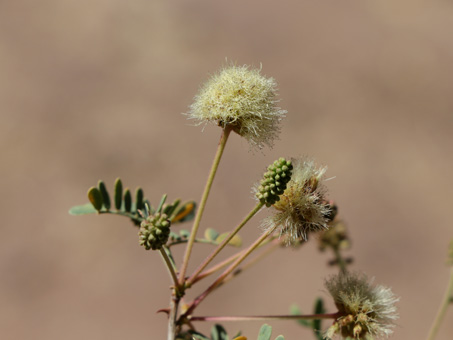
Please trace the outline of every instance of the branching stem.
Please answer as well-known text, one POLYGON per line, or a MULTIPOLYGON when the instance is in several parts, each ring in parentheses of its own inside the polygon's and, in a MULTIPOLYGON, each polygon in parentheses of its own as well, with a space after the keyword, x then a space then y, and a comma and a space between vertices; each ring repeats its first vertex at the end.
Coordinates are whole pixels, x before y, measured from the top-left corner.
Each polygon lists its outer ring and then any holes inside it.
POLYGON ((260 202, 254 208, 244 219, 218 246, 200 265, 192 276, 186 281, 186 286, 190 286, 197 278, 197 277, 207 266, 232 239, 250 219, 262 208, 264 204, 260 202))
MULTIPOLYGON (((192 283, 193 284, 203 279, 208 276, 225 267, 229 264, 236 260, 239 257, 247 250, 245 249, 233 255, 221 262, 206 270, 198 275, 197 276, 192 283)), ((274 241, 273 238, 270 242, 269 239, 264 241, 263 241, 258 248, 262 247, 268 243, 274 241)), ((272 249, 268 249, 266 252, 267 255, 267 252, 272 249)), ((255 261, 255 258, 254 260, 251 261, 255 261)), ((224 282, 226 281, 225 279, 224 282)))
POLYGON ((184 316, 190 315, 197 306, 214 290, 217 286, 221 284, 226 277, 232 272, 262 243, 267 237, 273 233, 276 227, 270 229, 260 236, 241 256, 220 275, 207 289, 194 300, 186 312, 184 316))

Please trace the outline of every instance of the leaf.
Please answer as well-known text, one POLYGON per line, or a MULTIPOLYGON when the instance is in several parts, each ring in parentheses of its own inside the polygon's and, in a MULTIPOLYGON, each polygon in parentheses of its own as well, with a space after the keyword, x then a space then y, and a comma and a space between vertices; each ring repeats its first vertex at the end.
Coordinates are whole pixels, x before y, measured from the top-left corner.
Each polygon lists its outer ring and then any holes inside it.
MULTIPOLYGON (((316 320, 313 320, 313 331, 318 340, 322 340, 323 339, 321 331, 321 324, 322 320, 318 319, 314 319, 316 320)), ((316 302, 315 303, 314 314, 323 314, 326 312, 322 298, 317 298, 316 302)))
POLYGON ((135 196, 136 200, 136 210, 141 210, 143 209, 144 201, 143 202, 144 197, 144 193, 142 189, 143 188, 138 187, 136 190, 135 196))
POLYGON ((119 178, 118 177, 115 181, 114 186, 114 195, 115 207, 118 211, 119 210, 121 209, 122 201, 122 192, 123 188, 121 179, 119 178))
MULTIPOLYGON (((290 306, 290 314, 293 315, 302 315, 302 313, 298 306, 294 304, 290 306)), ((312 328, 312 322, 308 320, 300 319, 296 321, 302 326, 312 328)))
POLYGON ((164 205, 163 209, 163 213, 164 213, 168 216, 170 220, 173 213, 176 209, 180 203, 180 199, 176 199, 172 204, 164 205))
POLYGON ((228 336, 226 331, 223 326, 217 324, 213 326, 211 330, 211 339, 214 340, 228 340, 228 336))
POLYGON ((174 223, 180 223, 191 220, 195 216, 196 204, 194 201, 187 201, 172 214, 175 215, 171 217, 171 222, 174 223))
POLYGON ((234 340, 246 340, 248 339, 244 336, 238 336, 234 338, 232 339, 234 340))
POLYGON ((207 228, 204 233, 205 238, 210 241, 215 242, 219 234, 218 232, 211 228, 207 228))
POLYGON ((98 183, 98 187, 101 193, 103 200, 103 204, 107 211, 108 210, 109 210, 111 205, 110 198, 109 194, 106 188, 105 183, 101 180, 99 180, 98 183))
MULTIPOLYGON (((233 237, 228 243, 229 245, 237 247, 241 247, 242 245, 242 238, 238 235, 237 234, 233 236, 233 237)), ((229 234, 231 233, 227 232, 219 235, 215 240, 215 242, 219 244, 225 239, 229 236, 229 234)))
POLYGON ((162 209, 165 202, 167 198, 167 194, 163 194, 163 195, 160 202, 158 207, 157 210, 158 213, 161 212, 162 209))
POLYGON ((70 208, 69 213, 70 214, 76 216, 80 215, 84 215, 96 213, 98 212, 96 210, 91 203, 87 203, 87 204, 75 206, 70 208))
POLYGON ((272 332, 272 328, 271 326, 267 324, 263 324, 259 332, 258 339, 256 340, 270 340, 272 332))
POLYGON ((274 340, 285 340, 285 338, 281 335, 280 335, 274 340))
POLYGON ((179 235, 174 232, 170 231, 170 232, 169 236, 170 240, 174 241, 178 241, 182 239, 181 238, 180 235, 179 235))
POLYGON ((99 189, 95 187, 91 187, 87 192, 88 198, 91 203, 96 210, 99 211, 102 209, 103 202, 102 195, 99 189))
POLYGON ((193 340, 211 340, 208 337, 202 334, 195 331, 190 330, 189 332, 191 335, 193 340))
POLYGON ((185 229, 181 229, 179 233, 182 238, 189 238, 190 234, 190 231, 189 231, 185 229))
POLYGON ((130 189, 128 188, 126 188, 124 195, 124 208, 126 212, 131 212, 132 203, 132 199, 130 189))

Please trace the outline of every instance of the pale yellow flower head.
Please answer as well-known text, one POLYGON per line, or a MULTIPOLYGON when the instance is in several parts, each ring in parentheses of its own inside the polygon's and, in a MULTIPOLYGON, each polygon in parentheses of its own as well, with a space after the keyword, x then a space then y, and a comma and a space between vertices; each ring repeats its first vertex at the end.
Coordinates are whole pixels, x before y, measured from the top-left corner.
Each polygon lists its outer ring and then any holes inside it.
POLYGON ((374 285, 364 274, 358 273, 342 273, 328 279, 325 284, 327 289, 332 297, 341 315, 327 331, 325 338, 330 339, 339 334, 342 338, 363 339, 369 340, 385 338, 392 334, 395 320, 398 318, 397 310, 395 304, 399 300, 389 288, 379 285, 374 285))
POLYGON ((229 126, 237 133, 249 141, 252 147, 262 148, 266 145, 271 146, 279 131, 279 123, 285 116, 286 111, 276 106, 276 98, 277 84, 273 78, 266 78, 260 74, 260 69, 254 69, 247 66, 230 66, 224 68, 218 73, 212 76, 204 85, 196 96, 188 114, 190 119, 196 120, 198 124, 213 122, 222 127, 229 126))

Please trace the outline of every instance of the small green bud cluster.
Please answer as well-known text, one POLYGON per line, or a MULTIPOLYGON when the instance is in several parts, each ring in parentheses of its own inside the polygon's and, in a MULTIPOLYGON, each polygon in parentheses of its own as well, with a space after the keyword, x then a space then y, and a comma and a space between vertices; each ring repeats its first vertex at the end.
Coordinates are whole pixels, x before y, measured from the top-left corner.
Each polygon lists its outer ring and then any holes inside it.
POLYGON ((139 241, 140 245, 145 247, 146 250, 153 249, 151 250, 161 249, 163 245, 167 243, 170 233, 170 221, 167 215, 159 212, 155 214, 147 217, 141 224, 139 235, 139 241))
POLYGON ((287 184, 291 178, 293 166, 291 162, 283 158, 281 158, 268 167, 268 171, 264 174, 263 178, 260 183, 256 196, 260 202, 264 204, 268 207, 272 205, 276 202, 280 200, 280 196, 286 190, 287 184))

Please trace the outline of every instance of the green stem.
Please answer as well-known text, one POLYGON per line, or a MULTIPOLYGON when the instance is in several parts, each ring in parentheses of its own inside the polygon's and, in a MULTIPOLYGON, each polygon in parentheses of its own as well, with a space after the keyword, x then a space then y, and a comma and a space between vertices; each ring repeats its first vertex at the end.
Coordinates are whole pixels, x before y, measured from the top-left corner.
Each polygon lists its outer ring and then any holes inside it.
POLYGON ((452 267, 450 275, 449 284, 448 282, 447 290, 444 296, 443 301, 438 312, 431 329, 428 338, 428 340, 433 340, 435 337, 439 329, 449 304, 452 303, 453 295, 453 267, 452 267))
POLYGON ((234 270, 238 267, 240 263, 254 251, 276 228, 275 226, 267 231, 256 240, 241 256, 220 275, 207 289, 194 300, 184 315, 186 316, 191 314, 196 307, 219 285, 220 285, 225 278, 234 270))
POLYGON ((341 316, 341 313, 337 312, 338 313, 326 314, 298 315, 275 315, 253 316, 206 316, 190 317, 189 320, 192 321, 212 321, 216 322, 231 321, 252 321, 275 320, 311 320, 332 319, 336 319, 341 316))
POLYGON ((178 280, 174 266, 173 262, 172 262, 167 253, 166 250, 169 250, 164 248, 163 246, 160 250, 160 253, 164 261, 169 272, 175 288, 175 291, 179 291, 179 285, 178 280))
POLYGON ((264 204, 260 202, 254 208, 244 219, 218 246, 200 265, 192 276, 186 281, 186 286, 190 287, 196 279, 197 277, 207 266, 231 240, 241 229, 258 211, 262 208, 264 204))
POLYGON ((223 130, 217 150, 203 194, 201 199, 199 208, 198 208, 188 243, 186 249, 183 261, 180 272, 179 281, 180 285, 183 286, 185 279, 185 273, 186 273, 194 242, 201 220, 204 210, 210 191, 211 187, 221 159, 227 141, 231 131, 231 127, 226 126, 223 130))

